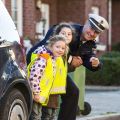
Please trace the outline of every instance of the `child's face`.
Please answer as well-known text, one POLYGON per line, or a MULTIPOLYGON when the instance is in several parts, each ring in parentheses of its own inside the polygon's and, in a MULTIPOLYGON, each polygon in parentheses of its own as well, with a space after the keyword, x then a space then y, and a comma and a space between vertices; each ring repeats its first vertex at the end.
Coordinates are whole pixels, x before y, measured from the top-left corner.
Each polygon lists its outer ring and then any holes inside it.
POLYGON ((66 47, 66 43, 63 41, 57 41, 54 45, 53 43, 52 50, 53 54, 55 57, 59 57, 64 55, 65 53, 66 47))
POLYGON ((69 44, 72 40, 73 36, 72 35, 72 30, 70 28, 64 27, 63 27, 60 32, 59 34, 60 34, 64 35, 67 39, 66 43, 69 44))

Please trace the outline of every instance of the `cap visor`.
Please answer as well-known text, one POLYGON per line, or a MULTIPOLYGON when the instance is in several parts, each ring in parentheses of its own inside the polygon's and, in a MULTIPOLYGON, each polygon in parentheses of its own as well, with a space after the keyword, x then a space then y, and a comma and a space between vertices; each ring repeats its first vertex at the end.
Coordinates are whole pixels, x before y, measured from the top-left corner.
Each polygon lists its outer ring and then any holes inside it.
POLYGON ((89 20, 91 28, 93 29, 98 33, 103 32, 101 31, 90 21, 89 20))

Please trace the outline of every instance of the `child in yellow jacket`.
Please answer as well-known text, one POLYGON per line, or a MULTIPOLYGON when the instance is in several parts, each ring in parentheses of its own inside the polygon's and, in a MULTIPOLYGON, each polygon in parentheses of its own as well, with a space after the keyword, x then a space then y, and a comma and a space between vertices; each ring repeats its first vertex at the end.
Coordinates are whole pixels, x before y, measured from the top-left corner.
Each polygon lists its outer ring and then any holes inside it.
POLYGON ((66 79, 67 72, 66 67, 62 62, 63 59, 61 57, 65 55, 66 55, 67 47, 66 41, 65 37, 64 37, 60 35, 56 35, 53 37, 51 37, 47 45, 43 45, 39 47, 34 52, 31 57, 31 61, 29 65, 28 66, 28 79, 32 90, 33 96, 33 105, 32 112, 30 118, 30 120, 41 120, 41 107, 48 104, 50 94, 59 94, 61 91, 65 93, 66 79), (54 81, 58 81, 59 82, 58 78, 60 78, 60 76, 65 76, 60 80, 63 80, 63 84, 62 82, 60 87, 59 85, 60 84, 54 81), (62 88, 61 90, 58 88, 62 88), (57 78, 56 76, 57 74, 57 78), (59 63, 61 64, 58 64, 59 63), (55 91, 56 90, 58 91, 55 91))

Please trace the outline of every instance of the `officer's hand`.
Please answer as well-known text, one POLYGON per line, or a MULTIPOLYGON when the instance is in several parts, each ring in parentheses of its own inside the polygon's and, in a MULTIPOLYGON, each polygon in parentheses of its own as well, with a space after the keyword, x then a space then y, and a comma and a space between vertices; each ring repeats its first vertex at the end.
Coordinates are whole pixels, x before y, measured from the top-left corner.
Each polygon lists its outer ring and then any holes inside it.
POLYGON ((91 56, 90 61, 92 65, 92 67, 98 67, 98 66, 100 63, 99 59, 95 57, 92 57, 91 56))
POLYGON ((73 56, 72 59, 71 65, 74 67, 78 67, 83 64, 83 62, 81 58, 82 57, 77 56, 73 56))

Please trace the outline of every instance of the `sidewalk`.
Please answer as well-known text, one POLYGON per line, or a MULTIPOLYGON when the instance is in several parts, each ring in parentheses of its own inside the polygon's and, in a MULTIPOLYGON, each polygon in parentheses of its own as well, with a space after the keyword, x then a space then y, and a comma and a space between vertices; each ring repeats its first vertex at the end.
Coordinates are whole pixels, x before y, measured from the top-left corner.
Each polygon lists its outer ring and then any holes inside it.
POLYGON ((120 90, 120 86, 95 86, 89 85, 91 86, 87 86, 84 88, 88 91, 95 91, 93 90, 98 91, 115 91, 120 90))

